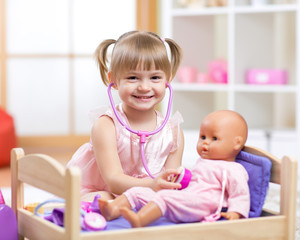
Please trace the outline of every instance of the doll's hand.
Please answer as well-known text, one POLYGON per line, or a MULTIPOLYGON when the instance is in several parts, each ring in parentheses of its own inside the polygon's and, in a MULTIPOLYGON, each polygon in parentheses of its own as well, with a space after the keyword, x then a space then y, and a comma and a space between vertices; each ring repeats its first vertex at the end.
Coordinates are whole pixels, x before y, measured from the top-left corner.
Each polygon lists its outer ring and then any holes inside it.
POLYGON ((235 212, 221 212, 221 214, 220 212, 221 216, 229 220, 240 219, 242 217, 239 213, 235 212))
POLYGON ((167 169, 167 170, 154 179, 153 180, 152 188, 154 191, 158 191, 164 189, 177 189, 181 188, 181 184, 172 182, 170 181, 173 177, 175 175, 180 174, 180 170, 176 169, 167 169))

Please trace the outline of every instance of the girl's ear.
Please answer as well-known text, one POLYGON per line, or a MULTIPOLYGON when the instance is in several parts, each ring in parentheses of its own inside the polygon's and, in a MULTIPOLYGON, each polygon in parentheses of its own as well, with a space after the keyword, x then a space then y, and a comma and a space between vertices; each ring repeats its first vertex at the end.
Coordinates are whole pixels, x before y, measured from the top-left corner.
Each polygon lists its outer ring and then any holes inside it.
POLYGON ((115 81, 114 80, 113 76, 111 72, 108 72, 107 74, 109 82, 110 83, 114 83, 114 85, 112 87, 115 89, 117 89, 117 86, 115 81))
POLYGON ((236 151, 241 149, 242 147, 242 137, 241 136, 237 136, 236 138, 235 136, 234 143, 234 150, 236 150, 236 151))

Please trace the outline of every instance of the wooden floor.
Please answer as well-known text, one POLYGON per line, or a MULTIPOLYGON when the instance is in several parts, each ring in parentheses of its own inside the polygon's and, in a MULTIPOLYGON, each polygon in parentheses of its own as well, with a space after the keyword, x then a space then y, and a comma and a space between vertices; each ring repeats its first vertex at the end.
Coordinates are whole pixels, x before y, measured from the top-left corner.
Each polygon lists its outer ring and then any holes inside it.
MULTIPOLYGON (((68 164, 67 163, 71 158, 75 151, 76 151, 77 147, 59 148, 34 148, 30 148, 26 147, 28 148, 24 148, 25 154, 36 153, 41 153, 46 154, 56 159, 64 165, 68 164)), ((0 167, 0 188, 3 187, 9 187, 11 186, 11 182, 10 167, 8 166, 6 167, 0 167)))

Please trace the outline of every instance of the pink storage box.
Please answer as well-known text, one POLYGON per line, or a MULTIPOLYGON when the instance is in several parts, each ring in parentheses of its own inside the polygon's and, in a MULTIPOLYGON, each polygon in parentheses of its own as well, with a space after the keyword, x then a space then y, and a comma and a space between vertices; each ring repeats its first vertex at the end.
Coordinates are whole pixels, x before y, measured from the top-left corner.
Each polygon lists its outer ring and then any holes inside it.
POLYGON ((222 59, 221 59, 210 62, 208 65, 209 77, 209 78, 212 82, 217 83, 225 84, 228 82, 227 66, 227 61, 222 59))
POLYGON ((181 82, 186 83, 190 83, 195 82, 197 74, 197 69, 193 67, 187 66, 182 66, 184 67, 180 67, 178 71, 178 77, 181 82))
POLYGON ((283 70, 273 69, 251 69, 247 71, 246 76, 246 83, 251 84, 279 84, 277 85, 283 84, 287 84, 288 76, 287 71, 283 70))

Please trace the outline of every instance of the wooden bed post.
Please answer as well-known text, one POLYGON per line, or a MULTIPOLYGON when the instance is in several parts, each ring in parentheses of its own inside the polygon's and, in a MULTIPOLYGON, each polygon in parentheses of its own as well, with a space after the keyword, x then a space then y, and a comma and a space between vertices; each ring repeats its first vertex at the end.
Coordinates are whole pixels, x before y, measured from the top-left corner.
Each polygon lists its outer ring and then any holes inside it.
POLYGON ((286 239, 290 240, 295 239, 295 222, 296 216, 297 182, 297 159, 284 156, 282 160, 281 173, 281 180, 280 203, 280 214, 287 216, 286 227, 287 231, 286 235, 286 239))
MULTIPOLYGON (((18 220, 18 213, 17 209, 19 208, 23 208, 24 206, 24 184, 18 180, 18 160, 24 156, 25 154, 22 148, 15 148, 11 150, 11 187, 11 206, 18 220)), ((22 240, 25 238, 20 235, 19 234, 19 239, 22 240)))
POLYGON ((67 168, 66 170, 65 183, 66 188, 65 197, 66 204, 65 205, 65 214, 64 223, 65 229, 66 239, 73 240, 79 240, 80 238, 80 233, 81 229, 80 222, 80 191, 81 181, 80 183, 81 176, 80 169, 76 167, 71 167, 73 168, 67 168))

